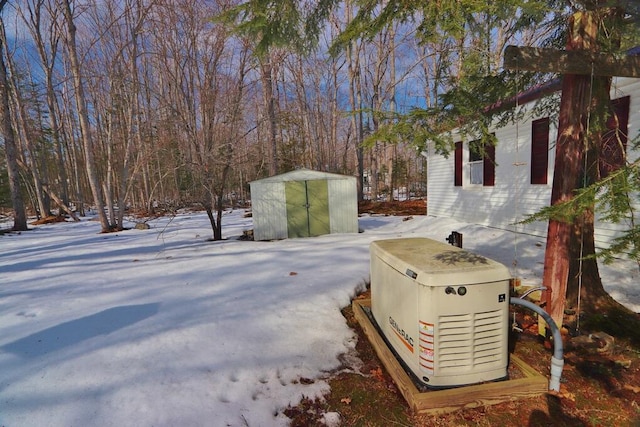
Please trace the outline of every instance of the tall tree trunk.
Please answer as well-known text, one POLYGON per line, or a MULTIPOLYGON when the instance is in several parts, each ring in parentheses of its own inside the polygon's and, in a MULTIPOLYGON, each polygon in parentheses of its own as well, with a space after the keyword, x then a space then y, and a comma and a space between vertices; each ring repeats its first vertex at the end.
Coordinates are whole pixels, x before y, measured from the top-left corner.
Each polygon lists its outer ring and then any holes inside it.
POLYGON ((76 104, 83 142, 85 159, 85 166, 94 201, 103 232, 108 232, 112 230, 105 211, 105 205, 96 167, 93 150, 93 144, 85 95, 84 95, 82 74, 76 46, 76 29, 71 8, 71 0, 64 0, 64 13, 67 26, 67 46, 69 53, 69 58, 71 65, 71 71, 73 75, 76 104))
POLYGON ((54 86, 53 73, 57 60, 59 36, 58 27, 52 23, 57 22, 58 10, 50 10, 51 16, 51 22, 49 25, 49 37, 48 44, 49 52, 47 52, 47 45, 42 33, 44 4, 41 0, 32 4, 26 4, 27 12, 23 18, 32 33, 45 76, 45 82, 46 98, 51 135, 55 149, 55 159, 57 166, 58 187, 60 194, 60 202, 66 207, 69 203, 68 178, 65 166, 65 161, 63 151, 63 145, 60 134, 60 129, 58 120, 59 114, 54 86))
POLYGON ((330 122, 329 139, 329 151, 332 157, 332 165, 335 170, 345 173, 347 169, 347 156, 345 152, 345 156, 340 163, 340 152, 338 149, 338 132, 339 114, 338 101, 340 94, 339 95, 338 76, 338 69, 336 61, 332 59, 331 68, 331 73, 332 89, 330 99, 330 122))
MULTIPOLYGON (((551 198, 552 206, 571 200, 575 189, 581 186, 581 169, 584 151, 586 115, 590 107, 590 75, 565 75, 563 79, 555 157, 554 174, 551 198)), ((567 283, 569 275, 571 234, 573 229, 573 224, 567 220, 551 219, 548 225, 543 278, 543 283, 548 289, 546 293, 547 309, 557 326, 562 325, 566 298, 567 283)), ((597 32, 597 25, 591 13, 580 12, 570 17, 567 50, 592 49, 597 32)))
MULTIPOLYGON (((361 80, 360 57, 360 50, 357 42, 353 41, 347 45, 345 49, 348 69, 349 89, 349 98, 351 109, 351 125, 355 133, 354 142, 355 147, 358 173, 357 192, 357 197, 358 201, 364 200, 364 153, 362 145, 364 137, 364 128, 362 106, 362 91, 361 80)), ((353 11, 353 5, 351 1, 348 1, 345 6, 346 21, 351 22, 353 11)))
MULTIPOLYGON (((595 229, 595 215, 594 210, 595 200, 591 200, 592 206, 581 215, 574 223, 571 235, 570 250, 570 261, 566 305, 589 313, 604 312, 608 307, 622 308, 605 290, 600 276, 596 258, 592 256, 596 253, 594 233, 595 229)), ((589 186, 600 180, 600 156, 603 152, 602 147, 607 120, 610 114, 614 113, 610 97, 612 78, 608 76, 593 76, 591 88, 591 107, 586 138, 587 148, 585 156, 582 187, 589 186)), ((598 26, 606 28, 619 28, 624 15, 622 9, 614 8, 607 8, 598 10, 601 21, 598 26)), ((614 30, 608 34, 608 42, 617 49, 620 44, 620 39, 614 30)))
POLYGON ((130 8, 129 26, 130 42, 129 66, 128 70, 130 79, 129 94, 122 94, 129 97, 130 102, 125 120, 127 132, 123 157, 123 161, 119 177, 117 199, 118 213, 116 223, 118 229, 124 229, 124 216, 126 208, 126 200, 132 184, 131 171, 135 156, 134 147, 142 153, 142 138, 143 126, 140 116, 141 107, 140 102, 141 88, 138 62, 140 37, 139 36, 142 32, 148 10, 152 6, 144 7, 142 0, 136 0, 135 7, 130 8))
MULTIPOLYGON (((606 76, 576 75, 565 75, 563 80, 551 202, 552 206, 572 200, 576 189, 585 187, 598 179, 598 155, 602 129, 595 128, 590 122, 603 123, 602 104, 608 106, 611 78, 606 76)), ((568 220, 552 219, 549 222, 545 257, 543 283, 549 289, 545 294, 547 310, 558 325, 562 324, 567 297, 572 306, 577 303, 579 295, 585 297, 584 302, 595 308, 597 303, 610 300, 603 288, 595 259, 584 258, 595 254, 594 229, 594 200, 591 208, 568 220)), ((599 49, 597 38, 598 29, 602 24, 603 10, 589 11, 575 13, 570 19, 567 50, 586 50, 595 51, 599 49)), ((614 8, 613 14, 618 13, 614 8)))
MULTIPOLYGON (((50 202, 43 188, 43 183, 46 184, 43 180, 42 174, 38 164, 38 156, 34 148, 32 130, 29 125, 24 103, 18 88, 19 84, 16 80, 17 73, 12 60, 9 56, 5 63, 8 72, 7 77, 7 82, 9 85, 9 96, 14 98, 12 103, 15 108, 13 117, 16 128, 14 130, 17 136, 20 135, 23 145, 22 149, 29 155, 24 158, 23 164, 25 172, 30 173, 33 181, 33 191, 35 195, 38 210, 37 215, 38 218, 45 217, 50 214, 50 202)), ((4 23, 0 23, 0 35, 3 45, 7 46, 7 41, 4 23)))
MULTIPOLYGON (((9 88, 7 74, 4 57, 4 45, 0 40, 0 94, 2 105, 2 132, 4 141, 11 197, 14 213, 14 221, 12 230, 17 231, 28 231, 26 212, 20 186, 17 145, 15 139, 15 134, 12 123, 9 99, 9 88)), ((0 14, 6 2, 6 0, 0 1, 0 14)))
MULTIPOLYGON (((569 246, 569 271, 567 281, 566 306, 577 309, 591 311, 596 305, 597 301, 608 296, 602 284, 596 258, 587 256, 595 254, 595 200, 592 199, 590 207, 579 215, 572 224, 569 246)), ((599 178, 598 161, 599 143, 602 139, 603 129, 592 126, 587 126, 587 134, 585 138, 586 149, 583 155, 583 167, 581 177, 580 187, 586 187, 596 182, 599 178)), ((602 123, 601 119, 597 121, 595 115, 602 116, 602 106, 610 104, 610 94, 611 78, 604 76, 594 76, 592 80, 591 93, 591 108, 590 115, 595 123, 602 123)))
POLYGON ((228 101, 228 108, 225 119, 222 121, 228 125, 221 131, 222 135, 218 135, 219 139, 224 141, 220 152, 223 162, 222 169, 215 192, 217 194, 216 205, 217 210, 215 219, 212 212, 207 211, 212 226, 213 234, 213 239, 216 241, 222 240, 222 220, 224 196, 229 182, 229 178, 232 168, 235 146, 238 136, 243 110, 242 103, 244 96, 245 79, 247 71, 246 66, 248 55, 248 50, 245 44, 245 49, 242 50, 237 69, 237 81, 232 95, 228 101))
MULTIPOLYGON (((389 28, 389 82, 389 111, 392 121, 395 120, 396 108, 396 86, 397 88, 396 72, 395 29, 392 24, 389 28)), ((398 185, 396 178, 397 173, 395 172, 397 152, 397 144, 393 144, 391 147, 391 155, 388 161, 388 169, 390 177, 389 201, 394 201, 394 190, 398 185)))
POLYGON ((68 177, 66 171, 63 152, 63 145, 60 136, 57 115, 58 114, 56 104, 53 86, 50 76, 48 74, 47 79, 47 101, 49 109, 49 117, 53 141, 55 146, 56 160, 58 167, 58 174, 61 198, 61 201, 66 205, 70 204, 69 203, 68 177))
POLYGON ((272 56, 271 52, 267 52, 264 57, 260 60, 262 87, 263 85, 263 96, 266 110, 268 125, 271 156, 271 160, 269 169, 270 175, 277 175, 279 172, 279 160, 277 138, 277 124, 275 108, 275 101, 273 87, 273 71, 272 56))
MULTIPOLYGON (((85 201, 87 196, 85 184, 82 175, 84 171, 82 167, 82 151, 81 142, 76 140, 76 133, 72 130, 76 129, 76 116, 72 114, 60 114, 61 125, 60 128, 61 141, 64 143, 66 156, 67 174, 70 178, 71 192, 75 200, 75 207, 80 216, 85 216, 85 201)), ((68 87, 69 83, 65 81, 62 86, 61 96, 62 112, 73 111, 73 100, 69 98, 71 92, 68 87)))

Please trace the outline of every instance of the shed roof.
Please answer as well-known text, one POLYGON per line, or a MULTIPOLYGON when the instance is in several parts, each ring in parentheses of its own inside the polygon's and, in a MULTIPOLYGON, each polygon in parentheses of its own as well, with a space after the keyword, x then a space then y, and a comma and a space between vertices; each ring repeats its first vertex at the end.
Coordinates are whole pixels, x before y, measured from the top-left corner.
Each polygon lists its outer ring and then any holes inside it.
POLYGON ((296 170, 250 182, 253 183, 284 182, 285 181, 298 181, 321 180, 333 180, 349 178, 354 178, 350 176, 317 171, 306 169, 299 169, 296 170))

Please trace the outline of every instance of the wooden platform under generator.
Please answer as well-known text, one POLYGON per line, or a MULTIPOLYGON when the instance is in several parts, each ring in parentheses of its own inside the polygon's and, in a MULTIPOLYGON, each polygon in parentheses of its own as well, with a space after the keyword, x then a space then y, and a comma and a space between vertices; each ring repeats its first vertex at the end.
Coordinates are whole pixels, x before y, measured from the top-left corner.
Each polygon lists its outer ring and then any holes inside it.
POLYGON ((371 299, 353 300, 352 306, 355 317, 374 348, 383 365, 396 384, 401 393, 411 409, 417 414, 434 414, 452 412, 460 409, 491 405, 523 398, 535 397, 545 394, 548 390, 548 379, 534 370, 522 360, 511 353, 510 360, 523 374, 523 378, 492 382, 440 390, 420 391, 392 352, 382 336, 365 311, 371 307, 371 299))

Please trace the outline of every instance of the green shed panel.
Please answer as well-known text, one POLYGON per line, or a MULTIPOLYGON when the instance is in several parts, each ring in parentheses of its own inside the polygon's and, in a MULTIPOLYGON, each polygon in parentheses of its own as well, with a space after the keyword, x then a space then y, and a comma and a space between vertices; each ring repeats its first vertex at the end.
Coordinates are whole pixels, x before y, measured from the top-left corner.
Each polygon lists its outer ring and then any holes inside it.
POLYGON ((330 222, 329 209, 328 186, 326 180, 313 180, 309 181, 290 181, 285 183, 286 204, 287 208, 288 237, 314 237, 330 233, 330 222))

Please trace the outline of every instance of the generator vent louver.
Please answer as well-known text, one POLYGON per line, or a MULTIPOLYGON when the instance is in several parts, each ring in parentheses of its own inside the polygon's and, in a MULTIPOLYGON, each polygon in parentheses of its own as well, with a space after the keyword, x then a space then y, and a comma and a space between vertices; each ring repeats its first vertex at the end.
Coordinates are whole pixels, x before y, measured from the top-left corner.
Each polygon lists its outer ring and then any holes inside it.
POLYGON ((458 315, 443 315, 438 318, 437 351, 440 355, 438 367, 445 374, 447 369, 454 369, 458 371, 466 369, 472 369, 480 365, 488 365, 501 362, 504 345, 503 338, 504 318, 500 310, 458 315))

